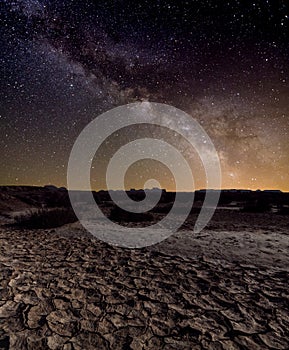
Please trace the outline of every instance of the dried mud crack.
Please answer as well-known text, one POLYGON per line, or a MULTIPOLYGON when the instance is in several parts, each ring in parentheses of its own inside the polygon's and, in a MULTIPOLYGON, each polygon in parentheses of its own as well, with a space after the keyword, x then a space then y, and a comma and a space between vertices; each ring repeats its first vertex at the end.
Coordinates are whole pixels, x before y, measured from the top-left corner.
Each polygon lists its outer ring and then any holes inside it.
POLYGON ((56 231, 23 231, 6 228, 0 231, 1 246, 0 257, 1 280, 0 291, 0 349, 80 349, 232 349, 289 349, 289 317, 288 272, 257 267, 240 263, 213 261, 209 259, 193 259, 171 256, 147 249, 129 250, 113 247, 82 234, 69 236, 56 231))

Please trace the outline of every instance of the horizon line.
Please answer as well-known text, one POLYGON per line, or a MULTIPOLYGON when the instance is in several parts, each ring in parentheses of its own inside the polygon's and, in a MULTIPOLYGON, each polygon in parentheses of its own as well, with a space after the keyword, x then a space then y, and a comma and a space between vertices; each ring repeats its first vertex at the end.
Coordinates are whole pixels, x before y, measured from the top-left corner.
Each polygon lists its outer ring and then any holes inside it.
POLYGON ((289 193, 289 188, 288 190, 284 190, 271 188, 259 188, 255 189, 245 188, 219 188, 221 189, 207 188, 208 189, 203 188, 195 189, 191 191, 187 190, 181 191, 176 191, 164 188, 145 188, 147 189, 139 188, 133 188, 122 190, 124 189, 73 189, 69 190, 67 187, 63 186, 58 186, 51 184, 46 185, 24 184, 8 184, 10 185, 5 184, 1 184, 0 187, 35 187, 37 188, 54 187, 58 189, 62 188, 67 190, 70 191, 87 191, 98 192, 102 191, 106 192, 113 191, 126 191, 124 192, 132 191, 159 190, 163 191, 164 190, 169 193, 177 193, 175 192, 184 193, 190 193, 200 191, 204 192, 205 191, 241 191, 260 192, 269 191, 274 192, 289 193))

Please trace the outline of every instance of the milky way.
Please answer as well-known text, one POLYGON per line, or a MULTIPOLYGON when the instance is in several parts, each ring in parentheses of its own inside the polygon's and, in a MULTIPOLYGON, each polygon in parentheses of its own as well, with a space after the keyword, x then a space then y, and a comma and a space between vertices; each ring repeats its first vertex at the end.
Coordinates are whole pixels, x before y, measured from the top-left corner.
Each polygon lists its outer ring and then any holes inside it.
MULTIPOLYGON (((84 126, 99 114, 119 105, 137 101, 147 101, 167 103, 186 111, 201 124, 212 139, 218 152, 222 166, 224 188, 271 188, 289 191, 289 7, 287 1, 171 1, 103 1, 96 3, 92 1, 23 0, 3 1, 1 7, 1 78, 1 184, 66 185, 66 167, 72 145, 84 126)), ((119 141, 108 143, 99 159, 101 170, 119 141)), ((138 186, 142 183, 135 180, 130 186, 138 186)), ((95 187, 104 187, 101 181, 95 187)))

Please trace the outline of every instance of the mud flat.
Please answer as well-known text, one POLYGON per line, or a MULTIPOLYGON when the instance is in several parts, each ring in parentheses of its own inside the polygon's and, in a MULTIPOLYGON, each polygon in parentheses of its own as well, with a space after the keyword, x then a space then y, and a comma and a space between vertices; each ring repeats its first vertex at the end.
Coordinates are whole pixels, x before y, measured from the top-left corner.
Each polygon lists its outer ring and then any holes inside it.
POLYGON ((224 229, 225 218, 218 220, 218 212, 210 226, 199 235, 192 234, 189 223, 176 235, 156 246, 138 250, 124 249, 110 246, 87 234, 78 223, 51 230, 20 230, 5 226, 0 227, 0 268, 1 272, 0 307, 0 348, 7 349, 145 349, 289 349, 288 246, 287 219, 256 218, 255 223, 248 228, 242 219, 227 218, 231 226, 224 229), (270 221, 275 230, 271 230, 270 221))

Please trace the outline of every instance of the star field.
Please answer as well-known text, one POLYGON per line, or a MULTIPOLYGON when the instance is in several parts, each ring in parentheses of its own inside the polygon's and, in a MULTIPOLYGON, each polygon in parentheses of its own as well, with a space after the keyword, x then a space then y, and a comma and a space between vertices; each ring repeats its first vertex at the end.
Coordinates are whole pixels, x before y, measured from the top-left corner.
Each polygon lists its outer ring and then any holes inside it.
MULTIPOLYGON (((214 143, 221 161, 223 177, 222 188, 279 189, 289 192, 289 6, 286 0, 232 1, 145 1, 140 3, 129 0, 110 1, 4 0, 1 5, 1 63, 0 110, 1 184, 66 185, 66 168, 70 151, 77 136, 86 125, 98 115, 114 107, 136 101, 146 101, 166 103, 182 109, 199 121, 214 143)), ((104 188, 105 165, 117 146, 134 136, 135 130, 112 137, 95 157, 93 187, 104 188)), ((150 165, 146 162, 134 167, 128 174, 128 187, 141 187, 150 165)), ((163 187, 172 188, 172 181, 163 168, 151 164, 153 175, 159 174, 163 187)), ((186 156, 192 159, 192 168, 199 169, 192 150, 186 150, 186 156)), ((197 188, 204 185, 201 173, 196 170, 197 188)), ((154 130, 155 134, 161 135, 161 131, 154 130)))

